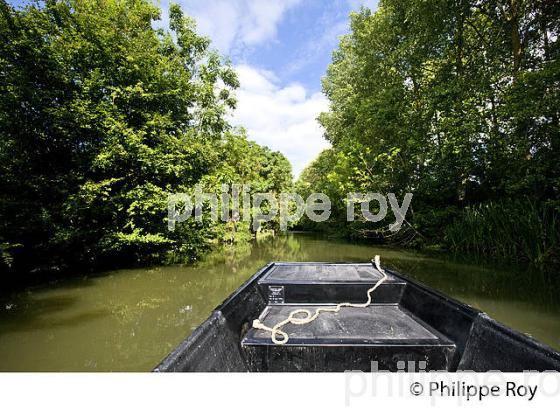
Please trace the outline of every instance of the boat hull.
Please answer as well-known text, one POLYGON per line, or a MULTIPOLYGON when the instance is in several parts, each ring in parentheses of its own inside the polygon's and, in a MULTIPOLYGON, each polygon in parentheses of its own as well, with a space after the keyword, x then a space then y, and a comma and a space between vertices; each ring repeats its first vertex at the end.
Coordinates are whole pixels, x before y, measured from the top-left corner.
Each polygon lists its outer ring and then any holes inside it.
POLYGON ((153 370, 159 372, 255 372, 330 371, 339 372, 352 370, 369 371, 425 371, 434 370, 457 371, 530 371, 560 370, 560 353, 553 349, 499 323, 484 313, 392 271, 388 271, 389 279, 372 294, 374 303, 366 308, 344 308, 338 313, 323 313, 313 322, 306 325, 287 325, 284 329, 291 337, 285 345, 273 344, 268 331, 252 328, 251 324, 257 317, 269 327, 284 318, 294 309, 305 308, 311 311, 320 306, 328 307, 344 301, 359 303, 364 301, 367 288, 380 279, 370 264, 286 263, 276 262, 267 265, 253 276, 211 313, 209 317, 153 370))

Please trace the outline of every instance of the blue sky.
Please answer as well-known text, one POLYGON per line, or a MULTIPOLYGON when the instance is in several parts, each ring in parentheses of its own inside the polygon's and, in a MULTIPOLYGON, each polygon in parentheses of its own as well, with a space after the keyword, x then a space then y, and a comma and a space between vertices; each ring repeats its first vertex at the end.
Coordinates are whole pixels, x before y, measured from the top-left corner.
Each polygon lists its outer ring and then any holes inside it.
MULTIPOLYGON (((197 19, 198 32, 212 38, 212 44, 222 55, 229 56, 239 75, 241 86, 237 92, 238 108, 232 115, 232 123, 246 127, 249 138, 285 154, 293 165, 294 177, 324 149, 329 146, 322 136, 323 131, 316 121, 317 114, 328 109, 328 102, 321 92, 321 80, 331 59, 332 50, 336 48, 339 36, 348 32, 349 26, 348 14, 353 10, 357 10, 363 5, 373 9, 377 8, 377 0, 176 0, 186 13, 197 19)), ((159 0, 163 21, 167 21, 168 0, 159 0)), ((14 0, 12 4, 20 3, 14 0)))

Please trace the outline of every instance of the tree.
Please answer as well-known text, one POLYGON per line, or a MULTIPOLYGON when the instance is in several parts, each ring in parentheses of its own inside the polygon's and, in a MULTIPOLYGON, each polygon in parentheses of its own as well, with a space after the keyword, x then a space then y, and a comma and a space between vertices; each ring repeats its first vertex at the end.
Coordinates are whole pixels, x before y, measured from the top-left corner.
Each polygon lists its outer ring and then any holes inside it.
MULTIPOLYGON (((560 23, 558 8, 548 1, 500 0, 471 1, 427 0, 382 0, 376 13, 364 8, 351 16, 351 33, 342 37, 323 81, 323 89, 330 101, 330 111, 321 114, 319 119, 338 159, 330 170, 328 181, 345 189, 380 192, 415 193, 409 222, 426 237, 442 241, 444 228, 461 208, 479 203, 526 197, 542 202, 559 200, 559 88, 558 38, 560 23)), ((313 171, 302 174, 303 183, 312 181, 313 171)), ((319 161, 311 166, 319 170, 323 163, 319 161)), ((343 198, 347 191, 342 191, 338 196, 343 198)))
MULTIPOLYGON (((12 270, 19 271, 65 269, 77 265, 91 267, 164 261, 171 255, 187 260, 197 258, 216 234, 209 222, 188 221, 173 232, 166 231, 167 197, 169 193, 188 192, 198 181, 224 171, 223 162, 232 160, 223 148, 233 131, 225 116, 235 106, 234 90, 239 83, 230 63, 211 50, 209 40, 196 34, 194 20, 183 14, 178 5, 171 5, 169 12, 169 31, 153 28, 153 22, 159 18, 160 10, 147 0, 49 0, 16 10, 0 0, 0 159, 0 238, 3 260, 13 261, 12 270)), ((233 179, 244 180, 243 169, 233 165, 233 179)), ((270 158, 258 158, 266 168, 270 158)), ((243 145, 245 137, 239 136, 236 141, 243 145)))

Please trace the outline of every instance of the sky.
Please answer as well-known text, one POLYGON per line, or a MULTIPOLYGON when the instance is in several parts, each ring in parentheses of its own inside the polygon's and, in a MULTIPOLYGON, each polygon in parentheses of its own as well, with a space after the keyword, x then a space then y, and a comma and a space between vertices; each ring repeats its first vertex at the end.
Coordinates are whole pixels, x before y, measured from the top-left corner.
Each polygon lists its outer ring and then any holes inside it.
MULTIPOLYGON (((212 39, 212 46, 224 56, 228 56, 238 73, 241 86, 236 93, 238 105, 231 118, 232 124, 246 127, 248 138, 283 154, 290 160, 295 178, 324 149, 330 146, 322 136, 323 131, 316 120, 319 113, 328 109, 328 101, 321 91, 321 80, 331 60, 331 54, 338 44, 338 38, 349 31, 349 13, 363 5, 375 10, 378 0, 173 0, 181 5, 185 13, 196 19, 198 32, 212 39)), ((162 9, 162 23, 166 24, 169 0, 153 0, 159 3, 162 9)), ((22 1, 11 0, 12 5, 22 1)))
MULTIPOLYGON (((325 73, 333 51, 338 45, 339 37, 349 31, 349 14, 363 5, 372 9, 377 8, 377 0, 174 0, 180 4, 185 12, 196 19, 198 32, 211 38, 213 46, 223 55, 229 57, 237 71, 241 85, 236 94, 239 103, 233 114, 232 123, 246 127, 248 138, 281 152, 290 160, 295 178, 324 149, 329 147, 329 143, 322 137, 323 131, 316 119, 320 112, 328 110, 328 101, 321 91, 321 78, 325 73)), ((167 10, 169 0, 160 0, 162 9, 167 10)))

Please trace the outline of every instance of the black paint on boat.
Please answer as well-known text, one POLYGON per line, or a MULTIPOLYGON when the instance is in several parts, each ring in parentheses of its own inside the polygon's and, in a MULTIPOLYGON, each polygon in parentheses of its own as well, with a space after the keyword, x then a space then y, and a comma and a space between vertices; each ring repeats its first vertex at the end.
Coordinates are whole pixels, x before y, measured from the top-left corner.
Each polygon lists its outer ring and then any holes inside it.
POLYGON ((312 311, 321 306, 331 306, 342 302, 363 303, 367 290, 381 278, 381 274, 370 264, 290 263, 276 262, 265 266, 213 311, 209 318, 153 370, 160 372, 179 371, 343 371, 347 370, 376 371, 466 370, 487 371, 560 370, 560 353, 495 321, 483 313, 392 271, 388 271, 389 278, 373 293, 373 304, 365 308, 342 308, 339 313, 324 312, 313 322, 301 326, 287 325, 283 328, 291 337, 285 345, 276 345, 271 340, 269 332, 251 328, 252 321, 258 317, 267 327, 285 319, 293 309, 306 308, 312 311))

